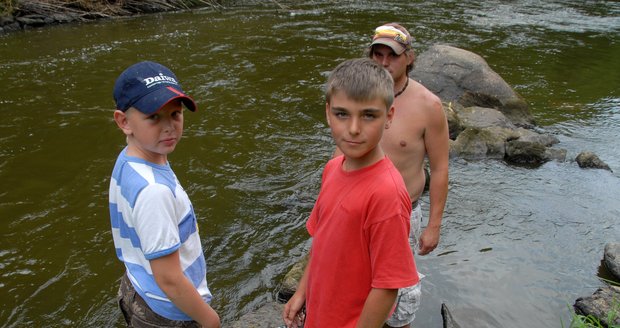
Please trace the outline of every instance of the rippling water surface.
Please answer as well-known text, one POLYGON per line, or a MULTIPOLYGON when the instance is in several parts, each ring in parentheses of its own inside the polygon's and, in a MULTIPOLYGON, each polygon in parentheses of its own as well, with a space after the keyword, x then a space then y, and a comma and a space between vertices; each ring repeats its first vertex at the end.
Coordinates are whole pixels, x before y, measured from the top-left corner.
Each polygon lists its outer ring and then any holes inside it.
POLYGON ((619 240, 620 151, 616 141, 620 130, 620 3, 613 1, 518 1, 357 2, 309 1, 277 4, 270 2, 231 7, 217 11, 209 9, 44 28, 0 36, 0 104, 3 115, 0 138, 0 327, 122 327, 114 297, 123 266, 115 259, 109 226, 107 192, 111 168, 124 140, 112 122, 112 85, 117 75, 130 64, 145 59, 159 61, 172 68, 198 103, 199 112, 186 114, 186 135, 169 160, 196 207, 209 270, 208 278, 215 297, 214 305, 226 323, 272 299, 277 285, 291 265, 307 251, 309 244, 304 225, 319 187, 321 169, 333 149, 324 119, 321 87, 330 69, 342 60, 360 55, 374 26, 389 21, 399 21, 411 29, 418 53, 437 43, 453 45, 480 54, 502 77, 527 99, 540 129, 557 136, 568 153, 566 162, 551 162, 535 169, 510 166, 498 161, 451 160, 449 197, 439 246, 431 255, 416 258, 425 275, 422 305, 416 320, 417 327, 441 327, 440 303, 446 303, 463 327, 558 327, 570 321, 570 307, 577 297, 589 295, 603 284, 601 262, 605 243, 619 240), (580 169, 572 159, 584 149, 596 152, 614 171, 580 169))

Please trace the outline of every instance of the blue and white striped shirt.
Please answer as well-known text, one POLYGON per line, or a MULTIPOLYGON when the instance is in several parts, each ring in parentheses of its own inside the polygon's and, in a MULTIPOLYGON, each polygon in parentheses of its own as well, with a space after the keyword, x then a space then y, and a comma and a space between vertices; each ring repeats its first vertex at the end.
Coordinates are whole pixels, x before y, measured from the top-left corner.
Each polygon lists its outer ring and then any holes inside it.
POLYGON ((206 264, 198 232, 196 217, 188 196, 181 186, 169 165, 159 165, 135 157, 127 156, 125 148, 118 156, 110 182, 109 203, 112 233, 117 256, 125 264, 129 278, 137 291, 144 299, 153 311, 171 320, 192 320, 173 304, 155 282, 149 261, 172 253, 178 250, 183 271, 206 302, 210 302, 212 297, 207 285, 206 274, 206 264))

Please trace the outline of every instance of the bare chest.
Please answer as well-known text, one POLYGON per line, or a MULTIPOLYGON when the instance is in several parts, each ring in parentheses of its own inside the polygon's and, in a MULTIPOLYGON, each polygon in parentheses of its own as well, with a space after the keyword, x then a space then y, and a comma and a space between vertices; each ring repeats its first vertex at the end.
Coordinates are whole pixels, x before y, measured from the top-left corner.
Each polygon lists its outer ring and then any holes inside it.
POLYGON ((413 117, 409 117, 395 113, 393 120, 389 128, 385 130, 382 139, 381 144, 384 150, 391 150, 401 152, 406 152, 419 151, 421 146, 423 149, 424 139, 424 126, 419 121, 417 122, 413 117))

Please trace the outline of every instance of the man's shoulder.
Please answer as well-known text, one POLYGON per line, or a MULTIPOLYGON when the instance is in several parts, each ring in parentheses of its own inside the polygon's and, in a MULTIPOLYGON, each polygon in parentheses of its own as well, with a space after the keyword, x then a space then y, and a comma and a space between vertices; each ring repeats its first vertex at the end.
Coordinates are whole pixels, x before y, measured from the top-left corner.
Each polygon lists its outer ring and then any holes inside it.
POLYGON ((420 83, 410 78, 410 84, 413 86, 412 91, 412 97, 422 100, 424 104, 431 105, 441 105, 441 101, 439 97, 423 85, 420 83))

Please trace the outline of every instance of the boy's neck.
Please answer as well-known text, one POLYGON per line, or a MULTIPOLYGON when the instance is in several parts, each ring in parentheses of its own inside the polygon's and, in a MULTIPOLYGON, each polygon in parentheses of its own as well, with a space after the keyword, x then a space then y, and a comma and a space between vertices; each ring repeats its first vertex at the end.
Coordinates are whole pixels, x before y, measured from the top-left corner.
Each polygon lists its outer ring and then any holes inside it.
POLYGON ((165 165, 168 163, 167 159, 167 155, 157 154, 151 154, 140 150, 140 148, 134 146, 128 143, 126 152, 127 156, 139 158, 145 161, 158 165, 165 165))
POLYGON ((371 154, 369 154, 363 158, 357 158, 353 159, 343 154, 344 158, 342 165, 342 171, 349 172, 359 170, 364 168, 369 167, 377 163, 383 159, 385 155, 381 148, 377 147, 375 151, 371 154))

